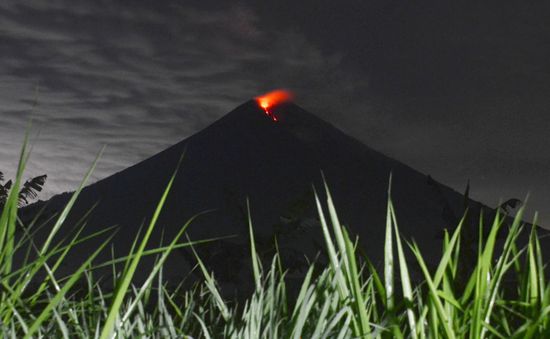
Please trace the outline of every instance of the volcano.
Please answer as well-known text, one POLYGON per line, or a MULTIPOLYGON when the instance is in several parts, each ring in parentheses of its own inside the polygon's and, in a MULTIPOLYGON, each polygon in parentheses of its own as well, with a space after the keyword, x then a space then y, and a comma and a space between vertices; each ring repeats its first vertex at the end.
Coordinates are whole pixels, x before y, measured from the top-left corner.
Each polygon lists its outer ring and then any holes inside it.
MULTIPOLYGON (((276 237, 281 252, 283 265, 289 269, 288 278, 300 277, 306 258, 313 259, 324 250, 321 230, 316 215, 312 186, 323 188, 322 171, 330 189, 341 220, 360 240, 360 248, 378 268, 382 264, 388 183, 389 175, 393 175, 392 193, 400 229, 406 238, 415 240, 427 259, 439 257, 443 228, 455 228, 467 205, 473 218, 483 209, 489 217, 492 210, 421 173, 372 149, 291 102, 272 108, 278 122, 268 116, 255 100, 250 100, 196 134, 133 166, 84 188, 60 233, 65 234, 96 203, 87 223, 86 232, 91 233, 116 224, 118 231, 112 242, 116 257, 127 254, 139 229, 151 216, 183 153, 184 159, 148 247, 168 242, 191 216, 206 210, 212 210, 196 219, 188 228, 189 239, 194 240, 228 236, 223 239, 196 246, 200 256, 227 290, 238 290, 251 283, 246 200, 250 201, 251 215, 260 254, 267 258, 274 253, 273 243, 276 237)), ((188 249, 178 249, 171 255, 164 268, 165 279, 176 284, 182 280, 200 276, 200 272, 191 272, 197 261, 188 249)), ((53 197, 50 201, 31 206, 30 211, 44 207, 45 217, 59 211, 70 198, 69 192, 53 197)), ((77 264, 98 246, 100 239, 93 239, 81 244, 70 259, 77 264)), ((153 264, 153 257, 142 262, 143 267, 153 264)), ((100 258, 106 260, 112 256, 110 251, 100 258)), ((71 270, 71 261, 63 269, 71 270)))

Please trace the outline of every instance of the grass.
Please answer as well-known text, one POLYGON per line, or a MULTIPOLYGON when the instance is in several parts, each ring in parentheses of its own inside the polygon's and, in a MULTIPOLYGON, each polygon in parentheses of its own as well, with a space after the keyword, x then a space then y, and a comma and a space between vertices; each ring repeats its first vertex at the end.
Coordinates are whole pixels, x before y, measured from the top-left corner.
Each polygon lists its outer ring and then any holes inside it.
MULTIPOLYGON (((257 254, 250 208, 247 202, 254 291, 242 304, 223 299, 216 280, 193 249, 199 242, 181 241, 190 220, 183 224, 178 234, 163 248, 145 250, 175 176, 171 178, 151 220, 126 257, 99 264, 92 263, 100 251, 109 244, 110 237, 68 277, 59 276, 57 270, 76 245, 88 239, 79 236, 80 232, 63 242, 55 243, 56 236, 91 172, 87 175, 65 208, 52 223, 50 234, 40 247, 32 241, 37 220, 23 226, 17 218, 17 194, 28 155, 24 144, 16 181, 0 217, 0 333, 5 338, 36 337, 79 338, 381 338, 550 338, 550 288, 546 278, 540 243, 533 227, 527 244, 520 245, 519 236, 523 229, 521 209, 509 226, 498 213, 491 226, 480 223, 480 234, 476 259, 467 273, 462 273, 461 238, 463 224, 457 225, 452 234, 446 233, 442 241, 442 255, 436 267, 428 267, 417 245, 401 237, 393 202, 389 193, 385 228, 384 267, 382 276, 367 259, 358 254, 358 241, 341 225, 328 187, 324 187, 324 201, 315 192, 315 200, 329 262, 312 264, 303 279, 297 297, 291 298, 287 292, 286 273, 277 254, 268 262, 262 262, 257 254), (204 279, 189 289, 168 289, 162 273, 163 265, 172 249, 191 246, 204 279), (153 254, 157 260, 145 282, 137 287, 131 281, 141 258, 153 254), (115 279, 115 290, 105 290, 94 276, 94 267, 113 266, 115 279), (422 278, 413 281, 410 276, 411 266, 421 269, 422 278), (27 254, 22 264, 14 265, 14 251, 27 254), (16 228, 23 228, 22 236, 16 237, 16 228), (122 271, 116 271, 116 263, 124 264, 122 271), (481 229, 491 229, 484 239, 481 229), (30 284, 41 276, 39 286, 30 284), (505 234, 505 241, 497 241, 501 233, 505 234)), ((112 233, 111 229, 94 233, 92 237, 112 233)))

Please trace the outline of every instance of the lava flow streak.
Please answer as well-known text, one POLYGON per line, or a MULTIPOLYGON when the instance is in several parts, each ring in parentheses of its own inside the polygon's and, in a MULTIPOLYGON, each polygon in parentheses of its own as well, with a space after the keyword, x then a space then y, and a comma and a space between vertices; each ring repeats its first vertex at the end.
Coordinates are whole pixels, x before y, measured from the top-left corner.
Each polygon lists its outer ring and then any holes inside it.
POLYGON ((291 92, 284 90, 275 90, 273 91, 257 97, 255 99, 259 106, 264 110, 265 114, 269 117, 275 122, 279 121, 278 120, 277 116, 272 112, 272 108, 277 105, 290 101, 294 98, 291 92))

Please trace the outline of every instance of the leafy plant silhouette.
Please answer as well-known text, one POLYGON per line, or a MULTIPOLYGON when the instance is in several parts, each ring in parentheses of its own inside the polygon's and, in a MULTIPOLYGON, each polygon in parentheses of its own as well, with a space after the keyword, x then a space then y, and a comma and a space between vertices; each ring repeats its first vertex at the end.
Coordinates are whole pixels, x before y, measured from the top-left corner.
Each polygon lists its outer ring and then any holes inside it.
MULTIPOLYGON (((21 188, 18 199, 18 206, 21 207, 26 205, 33 199, 37 198, 39 192, 41 192, 48 176, 44 174, 44 175, 37 176, 26 181, 21 188)), ((9 180, 4 183, 5 177, 3 173, 4 172, 0 172, 0 210, 3 209, 13 184, 13 180, 9 180)))

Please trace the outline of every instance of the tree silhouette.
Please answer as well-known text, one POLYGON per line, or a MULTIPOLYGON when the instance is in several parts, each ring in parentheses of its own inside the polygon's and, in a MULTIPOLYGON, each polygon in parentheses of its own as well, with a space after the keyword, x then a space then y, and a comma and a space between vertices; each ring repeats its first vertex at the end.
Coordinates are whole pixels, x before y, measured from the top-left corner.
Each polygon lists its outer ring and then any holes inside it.
POLYGON ((507 215, 511 213, 513 210, 522 205, 522 201, 516 198, 513 198, 508 200, 503 203, 498 207, 503 213, 507 215))
MULTIPOLYGON (((28 204, 30 200, 37 198, 39 192, 41 192, 48 176, 44 174, 40 176, 35 177, 28 180, 23 184, 20 190, 18 200, 18 206, 24 206, 28 204)), ((13 185, 13 181, 9 180, 4 183, 4 174, 0 171, 0 211, 4 207, 10 191, 13 185)))

